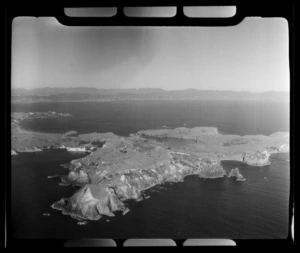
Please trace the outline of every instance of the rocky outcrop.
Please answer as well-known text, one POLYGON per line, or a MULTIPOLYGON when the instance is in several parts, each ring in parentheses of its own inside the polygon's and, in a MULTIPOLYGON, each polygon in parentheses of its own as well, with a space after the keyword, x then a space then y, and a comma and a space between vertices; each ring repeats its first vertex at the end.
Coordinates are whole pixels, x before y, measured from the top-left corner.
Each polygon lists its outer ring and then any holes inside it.
POLYGON ((40 148, 36 147, 31 147, 33 148, 26 148, 22 151, 25 152, 37 152, 44 151, 40 148))
POLYGON ((235 177, 236 179, 236 181, 244 181, 246 180, 243 175, 239 172, 238 168, 234 168, 236 169, 232 169, 229 174, 228 176, 229 178, 231 177, 235 177))
POLYGON ((69 131, 65 133, 64 136, 67 137, 77 137, 78 136, 78 132, 74 131, 69 131))
POLYGON ((288 144, 284 144, 280 146, 279 147, 279 151, 278 152, 286 153, 290 151, 290 148, 288 144))
POLYGON ((112 188, 106 187, 101 186, 85 185, 70 198, 64 198, 57 202, 52 205, 52 209, 61 210, 63 214, 68 215, 74 218, 79 219, 98 220, 104 215, 110 216, 114 216, 113 212, 119 210, 123 210, 124 206, 123 202, 121 202, 112 188), (97 191, 98 197, 93 195, 92 191, 97 191))
POLYGON ((289 146, 290 145, 285 144, 281 145, 277 147, 268 147, 266 150, 266 151, 268 154, 279 153, 284 153, 289 152, 289 146))
MULTIPOLYGON (((90 183, 90 180, 88 174, 82 170, 78 170, 80 171, 73 170, 68 174, 67 178, 63 179, 66 180, 74 185, 78 185, 80 186, 85 185, 90 183)), ((65 182, 67 181, 63 181, 65 182)))
POLYGON ((199 177, 204 178, 216 178, 223 177, 226 175, 226 171, 223 168, 219 163, 219 161, 215 160, 205 159, 201 159, 198 164, 197 162, 196 164, 200 170, 198 174, 199 174, 199 177))
POLYGON ((260 152, 258 151, 254 153, 245 153, 243 157, 243 163, 244 163, 251 166, 263 166, 270 165, 270 163, 269 156, 271 155, 266 152, 260 152))
POLYGON ((254 153, 252 152, 244 153, 242 154, 243 158, 242 161, 246 164, 247 164, 251 166, 263 166, 270 165, 270 161, 269 158, 271 154, 280 153, 284 153, 289 152, 289 145, 285 144, 283 144, 281 145, 276 147, 272 146, 273 147, 267 147, 266 150, 262 151, 263 152, 258 151, 254 153))

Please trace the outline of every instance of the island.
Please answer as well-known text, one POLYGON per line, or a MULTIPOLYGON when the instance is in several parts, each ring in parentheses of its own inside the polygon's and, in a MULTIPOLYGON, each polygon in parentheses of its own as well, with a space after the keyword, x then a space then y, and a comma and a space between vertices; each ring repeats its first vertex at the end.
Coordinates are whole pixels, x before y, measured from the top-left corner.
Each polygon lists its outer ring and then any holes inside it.
MULTIPOLYGON (((269 156, 274 153, 289 152, 289 132, 277 132, 267 136, 263 135, 244 135, 246 136, 220 134, 217 128, 211 127, 205 127, 143 130, 124 137, 110 132, 106 133, 98 133, 80 134, 75 131, 70 131, 64 134, 56 134, 29 132, 22 129, 17 123, 12 129, 12 153, 17 154, 21 152, 33 152, 56 148, 65 149, 71 152, 87 152, 84 157, 70 161, 70 163, 61 165, 69 169, 69 173, 61 177, 62 185, 75 185, 81 187, 71 197, 61 199, 50 205, 55 209, 78 220, 97 220, 104 216, 114 216, 118 210, 125 214, 130 210, 126 206, 126 201, 132 199, 138 201, 143 200, 143 191, 152 187, 169 182, 179 182, 189 175, 196 175, 200 178, 210 179, 226 177, 226 172, 220 163, 225 160, 232 160, 239 161, 248 165, 253 169, 258 166, 268 166, 270 162, 269 156)), ((238 181, 243 181, 243 177, 236 168, 228 175, 236 177, 238 181)))

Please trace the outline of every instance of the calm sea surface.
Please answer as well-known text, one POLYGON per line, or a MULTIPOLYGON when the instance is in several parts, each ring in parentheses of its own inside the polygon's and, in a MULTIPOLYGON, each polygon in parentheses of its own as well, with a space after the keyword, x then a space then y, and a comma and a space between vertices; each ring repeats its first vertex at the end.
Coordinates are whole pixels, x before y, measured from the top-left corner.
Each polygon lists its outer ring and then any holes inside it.
MULTIPOLYGON (((238 182, 231 178, 209 179, 201 179, 196 176, 189 176, 182 182, 172 184, 168 183, 148 190, 144 193, 151 197, 140 202, 128 201, 130 212, 123 216, 120 212, 114 217, 104 218, 83 226, 77 225, 77 221, 52 209, 50 205, 61 198, 70 196, 79 188, 58 186, 59 178, 46 178, 54 174, 67 174, 68 170, 58 165, 85 156, 60 150, 50 150, 36 153, 25 153, 12 157, 12 228, 14 237, 31 238, 72 238, 77 237, 126 238, 165 237, 182 239, 187 238, 230 238, 234 239, 255 238, 286 238, 288 233, 288 216, 290 179, 289 154, 276 154, 271 156, 271 166, 253 167, 232 161, 223 162, 223 166, 227 171, 237 167, 247 180, 243 182, 238 182), (43 216, 47 212, 51 216, 43 216)), ((159 128, 163 126, 172 127, 216 126, 222 132, 242 135, 249 134, 269 134, 276 131, 289 131, 288 103, 268 102, 264 104, 256 102, 209 102, 165 101, 145 102, 99 103, 49 103, 12 105, 12 111, 45 111, 70 112, 74 117, 63 119, 46 119, 27 121, 21 125, 26 129, 44 132, 65 132, 69 130, 76 130, 82 133, 93 132, 112 132, 124 136, 142 129, 159 128)))
POLYGON ((242 135, 255 134, 263 134, 268 135, 276 131, 289 131, 289 103, 276 101, 272 102, 244 101, 243 102, 237 101, 129 101, 127 102, 103 102, 99 103, 91 102, 75 103, 77 102, 55 103, 44 103, 20 104, 12 105, 12 110, 19 112, 53 111, 65 113, 71 113, 73 117, 60 118, 54 119, 39 119, 32 121, 24 121, 22 127, 29 130, 33 130, 41 132, 58 133, 63 133, 70 130, 75 130, 81 133, 102 132, 112 132, 116 134, 125 136, 143 129, 160 128, 164 126, 172 128, 185 126, 189 128, 200 126, 213 126, 218 128, 221 132, 226 133, 242 135))

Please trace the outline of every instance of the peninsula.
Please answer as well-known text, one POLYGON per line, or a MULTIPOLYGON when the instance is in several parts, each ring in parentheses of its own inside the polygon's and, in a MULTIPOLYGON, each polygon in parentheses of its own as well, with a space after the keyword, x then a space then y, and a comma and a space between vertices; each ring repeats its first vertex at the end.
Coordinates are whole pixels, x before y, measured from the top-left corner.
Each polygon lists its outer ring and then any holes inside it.
MULTIPOLYGON (((128 212, 126 205, 126 200, 133 199, 139 201, 143 199, 143 191, 153 186, 167 182, 175 182, 182 181, 186 175, 197 175, 201 178, 218 178, 226 176, 226 171, 222 168, 221 161, 226 160, 236 160, 252 166, 266 166, 270 164, 269 158, 271 154, 281 152, 289 152, 289 132, 277 132, 268 136, 260 135, 224 135, 219 133, 217 128, 211 127, 206 127, 142 130, 127 137, 123 137, 110 133, 100 133, 80 134, 74 131, 70 131, 64 134, 49 134, 24 131, 17 124, 12 127, 12 153, 17 154, 21 152, 37 151, 52 148, 64 148, 71 152, 88 152, 85 157, 74 160, 67 164, 61 165, 69 169, 69 173, 61 178, 63 185, 74 185, 82 187, 68 198, 63 198, 52 204, 52 208, 59 210, 64 214, 80 220, 97 220, 104 216, 113 216, 116 211, 128 212)), ((228 177, 236 177, 238 181, 244 181, 243 177, 238 170, 233 170, 228 177)))

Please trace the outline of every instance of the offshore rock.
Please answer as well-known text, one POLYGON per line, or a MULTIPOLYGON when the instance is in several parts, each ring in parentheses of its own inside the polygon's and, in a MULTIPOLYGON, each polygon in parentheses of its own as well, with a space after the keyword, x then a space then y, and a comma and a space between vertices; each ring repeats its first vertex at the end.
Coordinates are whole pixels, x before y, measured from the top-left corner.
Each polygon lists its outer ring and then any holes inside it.
POLYGON ((125 209, 122 214, 122 215, 126 215, 130 210, 127 208, 125 208, 125 209))
POLYGON ((22 152, 37 152, 44 151, 40 148, 36 147, 31 147, 33 148, 24 148, 26 149, 22 152))
POLYGON ((86 221, 79 221, 78 220, 77 225, 87 225, 89 223, 86 221))
POLYGON ((246 180, 243 175, 239 172, 238 168, 234 168, 236 169, 232 169, 229 174, 228 176, 229 178, 231 177, 235 177, 236 179, 236 181, 244 181, 246 180))

